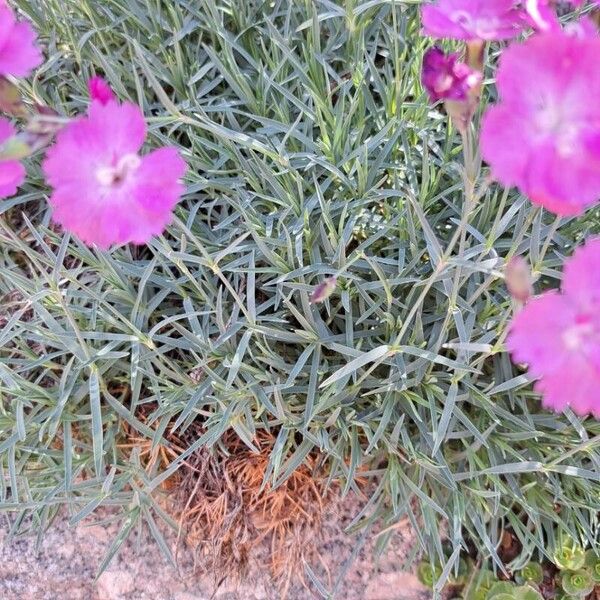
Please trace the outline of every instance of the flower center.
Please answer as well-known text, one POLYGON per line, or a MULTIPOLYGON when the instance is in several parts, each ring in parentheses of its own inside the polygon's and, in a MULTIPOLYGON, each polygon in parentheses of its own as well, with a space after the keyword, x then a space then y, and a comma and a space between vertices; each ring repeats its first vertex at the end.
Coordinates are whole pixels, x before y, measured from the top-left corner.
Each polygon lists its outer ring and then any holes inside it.
POLYGON ((456 23, 462 26, 466 29, 471 29, 473 25, 473 21, 470 14, 465 11, 458 10, 453 13, 451 19, 456 23))
POLYGON ((537 122, 539 130, 544 136, 549 135, 554 139, 554 143, 556 150, 560 157, 567 158, 573 155, 576 150, 576 144, 577 138, 580 132, 580 127, 571 119, 564 117, 563 112, 559 106, 548 104, 541 109, 538 115, 537 122))
POLYGON ((566 330, 563 334, 563 341, 567 349, 571 351, 583 351, 587 347, 589 343, 594 341, 594 339, 598 337, 598 333, 592 322, 585 318, 583 318, 574 325, 566 330))
POLYGON ((97 181, 104 186, 114 186, 119 185, 125 181, 130 175, 136 171, 141 163, 141 159, 135 154, 127 154, 120 158, 116 165, 104 166, 97 169, 96 174, 97 181))
POLYGON ((478 37, 485 39, 492 33, 498 30, 500 24, 498 18, 488 15, 479 15, 475 18, 469 12, 458 10, 453 13, 451 17, 452 21, 464 28, 465 30, 478 37))
POLYGON ((446 92, 452 88, 454 82, 454 78, 450 74, 444 73, 439 76, 435 82, 435 92, 440 93, 446 92))
POLYGON ((560 128, 562 121, 562 115, 560 109, 555 103, 549 102, 543 102, 539 108, 539 111, 537 121, 539 128, 545 133, 554 133, 560 128))

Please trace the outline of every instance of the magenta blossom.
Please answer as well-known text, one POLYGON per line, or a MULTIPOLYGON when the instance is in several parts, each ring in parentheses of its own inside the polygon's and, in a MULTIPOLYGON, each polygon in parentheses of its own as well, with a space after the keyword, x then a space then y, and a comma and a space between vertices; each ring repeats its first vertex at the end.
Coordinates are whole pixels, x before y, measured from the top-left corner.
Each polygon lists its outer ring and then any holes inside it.
POLYGON ((56 144, 48 151, 43 167, 48 182, 54 189, 49 201, 53 209, 53 219, 88 244, 105 249, 114 244, 133 243, 142 244, 163 231, 172 218, 172 211, 184 190, 181 181, 187 166, 174 147, 161 148, 142 157, 138 153, 146 137, 146 125, 140 108, 130 103, 119 104, 115 99, 103 103, 99 98, 92 102, 88 116, 78 118, 65 127, 57 137, 56 144))
MULTIPOLYGON (((5 198, 14 195, 19 187, 23 182, 25 178, 25 170, 22 164, 17 160, 10 159, 6 160, 0 159, 0 198, 5 198)), ((7 119, 0 118, 0 149, 15 135, 15 131, 11 123, 7 119)))
POLYGON ((423 56, 422 82, 432 101, 443 100, 452 100, 463 101, 467 99, 470 92, 478 86, 482 78, 481 74, 458 60, 458 53, 446 55, 440 48, 435 47, 427 50, 423 56))
POLYGON ((16 77, 26 77, 33 69, 42 63, 42 55, 36 44, 36 35, 30 24, 26 22, 18 22, 13 11, 4 1, 0 0, 0 75, 4 76, 9 75, 16 77))
POLYGON ((600 54, 600 37, 582 37, 556 32, 534 35, 522 44, 514 44, 503 52, 497 74, 497 85, 501 102, 488 110, 483 119, 481 138, 482 155, 490 165, 494 177, 506 186, 516 186, 534 202, 560 215, 578 215, 600 198, 600 103, 589 100, 600 97, 600 70, 597 65, 600 54))
POLYGON ((464 40, 500 40, 512 38, 519 34, 526 24, 521 10, 517 8, 515 0, 439 0, 433 3, 423 5, 421 12, 424 34, 436 38, 448 38, 464 40))
POLYGON ((507 344, 515 362, 528 364, 530 374, 537 379, 536 390, 542 394, 544 406, 559 412, 570 406, 578 415, 592 414, 600 419, 600 294, 600 239, 594 239, 576 251, 571 259, 566 262, 563 278, 562 292, 548 292, 532 300, 517 314, 510 328, 507 344))
POLYGON ((111 101, 116 100, 115 95, 113 91, 102 77, 95 76, 88 81, 88 88, 89 94, 92 101, 97 101, 104 105, 109 103, 111 101))

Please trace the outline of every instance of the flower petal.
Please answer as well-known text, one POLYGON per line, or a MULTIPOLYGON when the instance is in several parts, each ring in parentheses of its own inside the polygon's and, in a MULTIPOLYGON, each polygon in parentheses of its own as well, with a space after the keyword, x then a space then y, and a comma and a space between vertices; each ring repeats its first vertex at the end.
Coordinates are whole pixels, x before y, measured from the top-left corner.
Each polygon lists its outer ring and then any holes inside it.
POLYGON ((42 63, 42 54, 36 44, 36 33, 28 22, 20 22, 15 24, 1 46, 0 47, 0 74, 5 75, 11 75, 15 77, 25 77, 29 75, 31 71, 42 63))
POLYGON ((16 193, 18 188, 24 181, 26 173, 25 169, 20 162, 13 160, 7 161, 0 161, 0 197, 4 198, 12 196, 16 193))

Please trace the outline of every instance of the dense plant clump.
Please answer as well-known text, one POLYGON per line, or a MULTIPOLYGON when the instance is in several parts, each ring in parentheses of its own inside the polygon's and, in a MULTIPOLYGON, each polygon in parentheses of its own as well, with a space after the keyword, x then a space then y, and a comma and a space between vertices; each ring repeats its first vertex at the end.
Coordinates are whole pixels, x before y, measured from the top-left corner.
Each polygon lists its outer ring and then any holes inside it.
MULTIPOLYGON (((573 219, 574 210, 552 215, 545 188, 534 206, 526 180, 503 178, 496 146, 482 146, 491 169, 483 164, 475 138, 485 106, 496 103, 483 121, 485 133, 512 97, 486 82, 495 73, 500 46, 483 47, 481 41, 527 36, 565 35, 564 45, 598 46, 588 28, 563 30, 549 2, 497 2, 498 15, 453 21, 447 10, 485 4, 458 0, 427 6, 423 24, 415 2, 387 1, 151 0, 19 0, 18 6, 37 31, 46 62, 31 81, 1 80, 2 107, 22 126, 17 136, 7 124, 0 171, 7 174, 5 196, 20 191, 0 204, 0 468, 0 509, 18 513, 14 531, 44 528, 64 505, 77 523, 103 505, 115 507, 123 527, 107 558, 112 557, 135 526, 144 523, 168 556, 157 520, 173 525, 162 498, 171 492, 164 484, 191 461, 225 453, 232 436, 263 458, 261 440, 273 440, 262 473, 269 490, 285 489, 310 466, 344 494, 373 488, 353 525, 387 543, 399 519, 408 518, 429 561, 442 566, 432 583, 437 596, 448 579, 459 576, 461 555, 474 549, 500 570, 520 569, 533 555, 553 557, 559 533, 593 548, 598 540, 600 422, 568 408, 557 414, 544 411, 530 381, 542 371, 512 364, 504 346, 514 312, 536 291, 558 288, 565 256, 600 229, 597 206, 573 219), (430 49, 424 32, 467 41, 466 55, 430 49), (498 551, 507 530, 519 541, 519 552, 507 559, 498 551), (147 461, 140 453, 149 444, 168 459, 147 461), (138 154, 147 133, 153 152, 138 154), (23 183, 20 160, 27 163, 29 178, 23 183)), ((555 199, 583 213, 597 184, 585 165, 580 170, 590 196, 574 199, 570 185, 555 199)), ((510 55, 500 58, 499 72, 510 72, 510 55)), ((505 53, 539 43, 531 38, 505 53)), ((596 138, 585 147, 595 158, 596 138)))

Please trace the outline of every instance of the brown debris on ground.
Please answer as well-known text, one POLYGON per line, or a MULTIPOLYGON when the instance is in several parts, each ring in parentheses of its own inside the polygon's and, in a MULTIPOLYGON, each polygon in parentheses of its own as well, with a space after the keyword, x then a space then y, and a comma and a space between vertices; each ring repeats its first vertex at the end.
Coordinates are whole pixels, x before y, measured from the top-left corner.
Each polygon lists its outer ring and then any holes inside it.
MULTIPOLYGON (((298 581, 306 586, 303 564, 316 560, 324 510, 335 495, 335 489, 327 486, 325 474, 318 466, 317 454, 311 455, 279 485, 274 487, 265 478, 276 437, 265 430, 258 432, 253 442, 258 451, 253 451, 232 430, 225 433, 217 450, 202 448, 185 460, 178 472, 166 481, 164 486, 168 494, 167 510, 180 525, 180 537, 193 549, 198 573, 213 573, 221 583, 228 579, 244 579, 248 574, 250 558, 257 548, 269 548, 268 560, 273 580, 278 585, 282 598, 286 597, 293 582, 298 581)), ((187 430, 183 438, 170 431, 165 436, 171 446, 151 446, 151 441, 132 434, 122 448, 137 448, 140 458, 149 470, 157 466, 163 471, 194 440, 202 434, 199 425, 187 430)), ((178 554, 186 549, 178 547, 178 554)))
POLYGON ((234 433, 224 436, 223 443, 228 455, 203 450, 194 457, 194 463, 185 465, 187 471, 180 481, 177 491, 180 501, 187 499, 181 511, 180 522, 190 545, 197 549, 210 548, 209 552, 203 552, 204 564, 201 571, 219 571, 224 578, 234 572, 243 577, 247 574, 250 555, 266 540, 270 548, 269 562, 274 580, 279 583, 284 598, 296 574, 301 575, 303 561, 310 562, 314 555, 325 505, 331 497, 331 490, 326 490, 323 474, 318 472, 315 458, 310 456, 278 487, 274 488, 265 478, 275 438, 267 432, 260 432, 254 442, 260 452, 253 452, 234 433))

